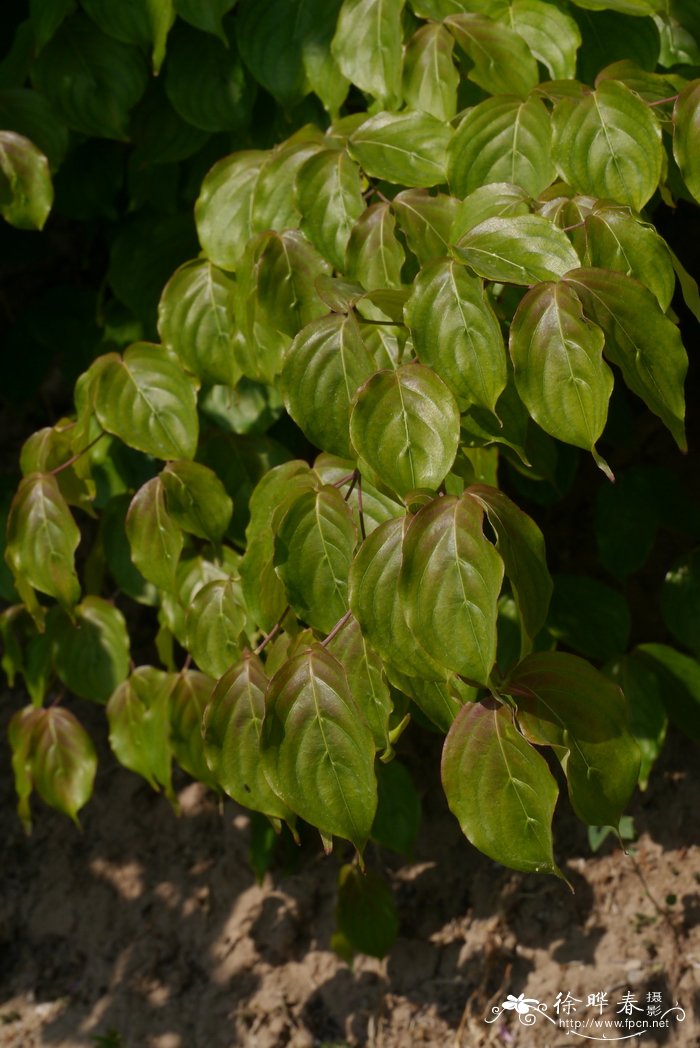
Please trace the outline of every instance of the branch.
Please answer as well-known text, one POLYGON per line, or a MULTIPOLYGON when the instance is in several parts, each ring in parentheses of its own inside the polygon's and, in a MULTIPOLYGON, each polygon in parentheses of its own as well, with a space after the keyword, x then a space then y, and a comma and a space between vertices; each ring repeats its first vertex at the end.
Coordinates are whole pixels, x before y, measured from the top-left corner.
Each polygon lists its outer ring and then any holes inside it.
POLYGON ((255 649, 254 654, 259 655, 264 649, 270 641, 274 638, 281 628, 283 620, 290 610, 290 605, 288 604, 284 609, 278 620, 272 628, 255 649))
POLYGON ((321 641, 321 646, 326 647, 347 623, 352 616, 352 613, 349 609, 335 625, 325 639, 321 641))
POLYGON ((69 468, 92 448, 106 433, 103 429, 98 436, 94 439, 80 451, 74 455, 65 462, 54 468, 53 470, 49 471, 51 475, 56 475, 69 468))

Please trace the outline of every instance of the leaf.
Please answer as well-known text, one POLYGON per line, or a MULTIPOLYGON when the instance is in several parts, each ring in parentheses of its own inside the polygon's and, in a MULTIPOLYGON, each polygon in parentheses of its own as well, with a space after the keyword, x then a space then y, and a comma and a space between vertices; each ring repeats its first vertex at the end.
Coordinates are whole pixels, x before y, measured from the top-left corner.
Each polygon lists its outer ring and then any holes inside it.
POLYGON ((557 640, 585 656, 603 661, 626 650, 631 628, 630 612, 626 600, 619 592, 604 584, 586 576, 556 575, 548 623, 548 629, 557 640))
POLYGON ((700 742, 700 665, 697 660, 664 644, 647 644, 638 645, 633 654, 659 681, 661 697, 671 720, 687 737, 696 742, 700 742))
POLYGON ((562 99, 555 108, 553 115, 552 157, 562 178, 579 192, 612 199, 640 211, 656 190, 662 173, 661 128, 648 106, 634 93, 617 81, 604 80, 597 89, 582 100, 562 99))
POLYGON ((534 57, 546 66, 553 80, 573 79, 576 74, 576 63, 577 51, 581 43, 581 33, 575 20, 552 4, 537 0, 513 0, 507 12, 500 19, 522 37, 534 57))
POLYGON ((700 656, 700 553, 696 551, 682 556, 666 574, 662 590, 661 605, 664 622, 676 640, 693 652, 696 656, 700 656))
POLYGON ((29 9, 31 27, 33 31, 36 53, 38 53, 52 37, 65 19, 74 10, 74 0, 34 0, 30 0, 29 9))
POLYGON ((324 632, 329 632, 347 610, 347 579, 356 538, 356 532, 350 511, 337 489, 325 486, 316 492, 305 491, 294 500, 279 524, 275 540, 275 565, 287 591, 289 602, 299 616, 309 625, 324 632))
POLYGON ((258 174, 266 156, 265 152, 258 150, 245 150, 220 159, 210 170, 204 178, 199 196, 195 204, 195 218, 199 239, 206 257, 215 265, 227 270, 236 270, 243 256, 245 248, 253 232, 252 221, 252 203, 258 174))
POLYGON ((265 713, 265 695, 269 682, 258 657, 247 652, 241 661, 230 667, 215 687, 205 713, 203 732, 206 761, 214 777, 226 794, 247 808, 264 813, 270 817, 289 820, 294 818, 291 811, 272 790, 263 769, 260 752, 262 724, 265 713))
POLYGON ((487 219, 494 217, 507 217, 530 214, 530 199, 525 191, 518 186, 511 183, 490 182, 469 193, 460 203, 453 220, 450 238, 450 243, 458 240, 470 230, 487 219))
POLYGON ((296 229, 300 224, 301 216, 296 199, 296 186, 300 169, 308 159, 328 148, 328 143, 315 126, 307 125, 288 141, 282 143, 269 152, 260 169, 255 185, 252 207, 252 232, 262 232, 272 229, 281 232, 288 229, 296 229))
POLYGON ((375 371, 362 339, 358 322, 352 314, 333 314, 315 321, 303 328, 286 353, 282 373, 283 394, 287 410, 313 445, 342 456, 352 456, 349 434, 350 406, 355 392, 375 371))
POLYGON ((680 93, 675 103, 673 115, 673 153, 686 185, 696 200, 700 202, 700 163, 698 159, 700 152, 700 80, 692 80, 680 93))
POLYGON ((649 409, 661 418, 682 450, 686 447, 684 424, 685 405, 683 388, 687 365, 687 356, 677 326, 662 313, 653 295, 641 284, 633 279, 612 271, 596 269, 580 269, 567 275, 567 283, 572 286, 583 305, 584 314, 601 328, 605 335, 605 356, 620 368, 625 382, 631 390, 643 399, 649 409))
POLYGON ((502 492, 491 486, 475 483, 468 488, 466 494, 480 503, 486 511, 489 522, 496 534, 496 549, 504 562, 505 572, 509 579, 525 636, 521 640, 521 648, 525 648, 525 638, 533 641, 545 623, 552 593, 552 581, 547 567, 544 537, 536 523, 502 492))
POLYGON ((7 525, 7 541, 5 557, 17 584, 22 581, 39 591, 57 599, 62 606, 69 610, 80 600, 80 584, 75 571, 74 554, 80 540, 80 532, 61 493, 56 479, 52 474, 33 473, 23 478, 11 505, 7 525))
POLYGON ((651 224, 638 221, 627 208, 617 208, 596 204, 593 211, 585 220, 585 235, 587 248, 586 265, 601 269, 615 270, 640 281, 653 293, 663 313, 669 310, 675 289, 675 276, 670 251, 666 243, 651 224))
POLYGON ((173 798, 171 782, 171 752, 169 722, 169 702, 177 677, 149 666, 142 666, 134 670, 129 679, 120 684, 109 700, 106 710, 109 724, 109 741, 114 754, 122 765, 145 778, 155 791, 163 787, 169 799, 173 798))
POLYGON ((335 268, 342 272, 344 268, 346 248, 353 226, 365 209, 365 203, 362 196, 361 173, 359 167, 352 161, 344 150, 325 150, 308 158, 299 169, 296 186, 298 206, 302 216, 301 227, 303 233, 335 268))
POLYGON ((383 958, 389 953, 398 934, 399 920, 392 892, 386 881, 371 871, 361 872, 356 865, 345 864, 339 873, 337 902, 335 912, 338 929, 353 950, 372 957, 383 958))
MULTIPOLYGON (((344 499, 352 511, 358 530, 360 529, 359 514, 360 499, 357 484, 350 490, 351 476, 354 465, 353 461, 339 458, 323 453, 314 461, 314 472, 324 484, 336 486, 344 480, 341 489, 344 493, 344 499)), ((379 490, 363 479, 361 486, 361 500, 365 530, 368 534, 385 521, 404 514, 404 507, 399 502, 379 490)))
POLYGON ((647 789, 650 772, 660 753, 665 740, 668 720, 662 699, 659 678, 633 653, 622 657, 606 665, 603 670, 622 690, 627 700, 629 712, 630 729, 635 738, 640 751, 641 761, 639 775, 640 789, 647 789))
POLYGON ((0 131, 0 212, 8 223, 20 229, 42 229, 50 212, 53 202, 53 187, 47 158, 29 139, 12 131, 0 131))
POLYGON ((379 525, 362 544, 353 561, 349 577, 349 602, 353 615, 359 623, 363 634, 384 661, 400 668, 405 675, 438 681, 448 675, 440 664, 417 644, 408 627, 402 602, 397 596, 402 559, 402 541, 409 518, 403 517, 389 520, 379 525))
POLYGON ((370 479, 376 477, 402 498, 411 491, 420 488, 435 490, 449 472, 455 457, 459 441, 459 410, 450 390, 434 372, 420 364, 406 364, 393 371, 380 371, 361 387, 356 395, 350 418, 350 439, 358 455, 360 469, 368 472, 370 479))
POLYGON ((565 233, 547 219, 537 215, 520 215, 513 217, 487 219, 462 236, 453 249, 458 259, 470 265, 480 276, 499 282, 527 285, 549 280, 556 280, 579 265, 579 260, 565 233))
POLYGON ((440 258, 448 254, 452 224, 459 205, 456 199, 445 194, 430 195, 427 190, 409 189, 397 194, 392 201, 392 207, 411 250, 421 264, 440 258))
POLYGON ((399 104, 401 95, 402 45, 401 15, 405 0, 343 0, 331 49, 343 75, 363 91, 390 105, 399 104))
POLYGON ((233 505, 221 481, 213 471, 202 464, 184 460, 169 462, 161 474, 162 483, 166 493, 168 511, 178 526, 197 537, 216 543, 221 541, 230 523, 233 505))
POLYGON ((34 711, 38 714, 33 720, 27 755, 30 768, 30 781, 45 802, 72 819, 78 824, 77 814, 91 797, 97 765, 97 757, 91 740, 76 718, 67 710, 57 707, 34 711))
POLYGON ((618 474, 615 485, 603 484, 599 489, 596 500, 594 527, 599 561, 615 577, 623 579, 643 566, 653 548, 659 523, 659 508, 654 498, 659 478, 647 475, 646 469, 642 467, 618 474))
POLYGON ((219 679, 241 656, 240 637, 246 623, 246 610, 239 601, 237 591, 231 579, 211 581, 199 589, 187 611, 186 624, 186 645, 200 669, 211 677, 219 679))
POLYGON ((406 186, 425 188, 446 182, 447 149, 452 137, 451 127, 427 113, 408 110, 400 114, 381 112, 362 123, 349 138, 348 147, 350 154, 369 176, 406 186))
POLYGON ((489 94, 510 94, 525 98, 539 80, 537 64, 526 43, 519 35, 507 26, 476 14, 456 14, 446 17, 445 24, 461 48, 474 64, 467 73, 467 77, 489 94))
POLYGON ((488 99, 468 110, 449 145, 447 174, 451 192, 460 198, 494 182, 506 182, 516 185, 532 196, 537 197, 554 180, 556 172, 551 158, 551 118, 543 102, 533 95, 524 102, 517 98, 502 96, 488 99))
POLYGON ((639 750, 633 737, 629 734, 626 702, 620 689, 589 664, 576 656, 555 652, 528 655, 517 667, 509 682, 517 703, 517 720, 526 737, 535 744, 552 746, 566 774, 571 804, 579 819, 592 825, 617 826, 637 782, 640 762, 639 750))
POLYGON ((292 810, 327 837, 337 836, 350 840, 361 853, 369 837, 377 806, 377 788, 374 770, 374 745, 371 733, 351 695, 344 672, 337 660, 319 645, 314 645, 288 661, 271 680, 266 696, 266 709, 261 738, 263 766, 274 790, 292 810))
POLYGON ((504 573, 503 560, 483 534, 483 508, 477 501, 468 497, 445 496, 431 501, 414 516, 406 533, 399 583, 400 596, 409 628, 420 644, 444 666, 480 684, 486 685, 495 662, 497 602, 504 573))
POLYGON ((162 476, 158 476, 149 481, 138 490, 130 505, 125 523, 133 563, 145 578, 160 589, 171 593, 175 588, 175 573, 184 543, 182 531, 168 510, 162 476))
POLYGON ((296 39, 301 50, 303 65, 309 85, 320 99, 331 117, 335 117, 346 97, 350 85, 341 72, 336 59, 331 50, 331 42, 335 31, 342 0, 301 0, 296 21, 296 39))
POLYGON ((388 203, 379 203, 367 208, 360 217, 353 228, 348 242, 346 260, 346 273, 350 280, 358 281, 367 291, 379 288, 402 288, 401 270, 405 260, 405 254, 395 234, 395 219, 388 203))
POLYGON ((60 619, 53 635, 54 644, 53 657, 57 674, 68 690, 81 697, 99 703, 106 703, 117 686, 123 682, 129 674, 130 652, 129 637, 125 620, 118 608, 97 596, 87 596, 74 609, 74 623, 66 615, 60 619))
POLYGON ((499 324, 484 294, 482 282, 468 273, 464 266, 446 259, 434 262, 422 269, 414 284, 412 294, 406 307, 406 321, 410 329, 416 353, 421 362, 430 366, 447 384, 456 397, 461 410, 474 405, 493 411, 507 379, 505 350, 499 324))
POLYGON ((126 531, 126 516, 131 500, 127 493, 122 493, 110 499, 103 509, 100 522, 99 539, 101 543, 107 568, 117 588, 127 596, 143 605, 152 606, 158 604, 158 594, 155 586, 147 581, 143 575, 133 563, 130 546, 126 531))
POLYGON ((562 876, 554 861, 551 824, 558 793, 558 787, 543 757, 522 737, 513 724, 511 711, 504 707, 490 709, 479 703, 466 705, 455 720, 445 741, 442 759, 442 782, 450 809, 458 820, 463 833, 474 846, 495 861, 524 872, 544 872, 562 876))
POLYGON ((378 806, 371 833, 372 840, 381 845, 411 860, 421 821, 421 800, 408 768, 398 760, 394 759, 388 764, 380 763, 377 767, 378 791, 378 806))
POLYGON ((99 376, 95 396, 95 409, 99 422, 106 431, 118 437, 130 447, 162 459, 194 458, 198 441, 198 426, 195 391, 182 370, 160 346, 141 342, 131 346, 122 357, 110 354, 99 376))
POLYGON ((85 135, 126 140, 129 110, 139 101, 147 86, 147 68, 141 52, 136 48, 105 34, 85 15, 77 14, 66 19, 35 60, 32 70, 33 84, 44 95, 51 100, 69 127, 85 135))
POLYGON ((7 733, 10 747, 15 789, 18 799, 17 812, 27 833, 31 832, 32 824, 31 819, 30 798, 33 788, 30 750, 34 729, 43 712, 32 705, 17 711, 9 721, 7 733))
POLYGON ((223 17, 235 6, 236 0, 174 0, 175 8, 179 17, 196 28, 219 37, 223 43, 228 43, 223 26, 223 17))
POLYGON ((69 131, 61 121, 52 104, 37 91, 26 88, 0 89, 0 125, 4 130, 15 132, 31 141, 47 157, 51 171, 57 171, 64 159, 69 145, 69 131))
POLYGON ((230 276, 205 259, 197 259, 186 263, 175 272, 164 288, 158 308, 158 332, 166 348, 178 356, 186 368, 205 382, 235 386, 239 373, 235 360, 234 349, 236 330, 233 312, 234 282, 230 276))
POLYGON ((543 430, 558 439, 593 452, 607 422, 608 404, 614 385, 612 372, 603 360, 604 334, 600 327, 585 318, 580 300, 568 283, 542 283, 531 289, 522 300, 514 316, 510 331, 510 349, 517 391, 532 417, 543 430))
POLYGON ((389 719, 393 709, 393 704, 387 682, 384 676, 382 660, 372 649, 364 637, 357 621, 352 617, 330 643, 327 650, 339 661, 345 672, 351 692, 372 733, 376 748, 386 752, 390 750, 389 729, 389 719))
POLYGON ((294 32, 290 31, 299 15, 300 0, 239 0, 236 22, 236 39, 242 58, 257 81, 285 107, 294 106, 309 92, 301 53, 294 32))
POLYGON ((459 74, 453 60, 454 39, 439 22, 421 26, 411 38, 407 46, 403 66, 403 95, 407 105, 416 110, 427 113, 439 120, 447 122, 455 116, 457 109, 457 91, 459 83, 459 74))
POLYGON ((601 10, 610 10, 633 16, 642 16, 654 14, 657 9, 656 0, 573 0, 579 7, 594 11, 601 10))
POLYGON ((218 785, 213 778, 205 761, 202 734, 202 718, 214 684, 212 679, 201 673, 191 670, 179 672, 170 696, 170 737, 173 754, 183 770, 197 781, 217 790, 218 785))
MULTIPOLYGON (((448 732, 457 714, 464 703, 464 699, 457 693, 454 676, 444 680, 426 680, 421 677, 407 676, 392 664, 385 667, 389 683, 401 693, 411 699, 418 711, 427 719, 428 725, 434 726, 444 734, 448 732)), ((415 638, 412 638, 413 646, 416 647, 415 638)), ((475 697, 477 689, 472 689, 475 697)))

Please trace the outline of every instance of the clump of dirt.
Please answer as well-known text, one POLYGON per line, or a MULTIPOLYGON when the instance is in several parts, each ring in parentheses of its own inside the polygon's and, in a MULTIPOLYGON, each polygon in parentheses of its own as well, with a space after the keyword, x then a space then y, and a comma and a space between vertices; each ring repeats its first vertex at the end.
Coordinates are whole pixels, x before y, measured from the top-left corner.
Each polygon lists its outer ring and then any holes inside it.
MULTIPOLYGON (((351 968, 331 951, 337 871, 347 852, 325 857, 307 844, 303 862, 292 872, 272 871, 259 886, 249 867, 249 818, 235 803, 222 805, 197 784, 182 785, 180 818, 144 782, 120 768, 105 753, 93 799, 82 814, 83 832, 37 802, 34 834, 26 839, 16 817, 6 748, 0 754, 0 834, 4 853, 0 876, 0 1047, 5 1048, 315 1048, 335 1046, 474 1048, 484 1045, 543 1048, 571 1045, 578 1037, 552 1021, 569 994, 569 1017, 596 1014, 587 997, 606 992, 613 1015, 626 994, 641 1008, 661 996, 664 1009, 678 1001, 687 1018, 644 1036, 641 1043, 700 1046, 697 1018, 700 1002, 700 821, 698 785, 691 772, 696 756, 687 741, 673 737, 646 794, 637 794, 631 809, 639 836, 628 856, 610 839, 592 856, 585 831, 564 812, 557 817, 558 854, 574 894, 558 879, 515 874, 481 856, 465 842, 433 779, 424 786, 426 818, 412 863, 380 853, 368 857, 393 883, 402 925, 394 951, 383 961, 358 957, 351 968), (547 1004, 547 1014, 502 1008, 508 994, 547 1004)), ((5 711, 19 703, 17 697, 4 699, 5 711)))

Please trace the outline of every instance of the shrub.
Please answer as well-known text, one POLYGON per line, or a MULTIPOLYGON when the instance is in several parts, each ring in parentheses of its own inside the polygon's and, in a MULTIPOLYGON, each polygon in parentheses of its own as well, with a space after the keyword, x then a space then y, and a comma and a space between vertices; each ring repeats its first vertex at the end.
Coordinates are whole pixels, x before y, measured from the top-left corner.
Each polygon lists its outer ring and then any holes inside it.
MULTIPOLYGON (((562 781, 575 814, 587 824, 616 827, 636 784, 645 786, 671 717, 693 736, 698 734, 698 512, 678 477, 670 438, 685 452, 684 386, 687 364, 677 311, 700 318, 698 288, 657 228, 671 228, 674 208, 691 216, 700 192, 700 25, 692 0, 165 0, 122 3, 33 3, 0 70, 0 211, 13 226, 87 236, 110 260, 83 278, 81 312, 67 328, 64 301, 45 302, 44 341, 76 382, 72 410, 26 439, 20 457, 22 476, 7 513, 3 665, 11 683, 20 675, 32 701, 9 726, 21 818, 29 827, 31 790, 74 820, 94 787, 95 749, 66 696, 104 704, 115 757, 175 801, 171 764, 295 834, 299 820, 354 845, 357 860, 340 870, 337 948, 383 954, 397 930, 390 895, 377 874, 361 872, 368 839, 408 855, 420 816, 419 794, 399 757, 403 731, 443 733, 442 779, 447 800, 468 839, 491 858, 516 869, 562 875, 553 855, 551 822, 562 781), (633 580, 652 581, 666 632, 630 648, 633 580), (680 556, 663 583, 646 566, 660 529, 680 556), (555 548, 551 579, 541 524, 555 548)), ((255 822, 259 865, 269 844, 264 822, 255 822)))

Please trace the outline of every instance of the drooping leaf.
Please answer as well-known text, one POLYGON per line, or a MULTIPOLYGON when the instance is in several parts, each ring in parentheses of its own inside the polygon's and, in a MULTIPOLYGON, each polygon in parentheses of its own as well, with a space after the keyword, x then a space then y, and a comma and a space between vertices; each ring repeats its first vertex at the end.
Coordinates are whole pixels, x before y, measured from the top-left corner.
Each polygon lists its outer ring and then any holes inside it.
POLYGON ((495 661, 497 602, 504 574, 504 562, 483 533, 483 508, 474 498, 447 496, 430 501, 416 514, 406 532, 399 582, 400 595, 409 628, 420 644, 444 666, 481 684, 487 684, 495 661))
POLYGON ((197 781, 216 789, 218 784, 211 774, 205 760, 202 733, 202 719, 215 682, 205 674, 192 670, 184 670, 178 674, 169 698, 170 737, 173 754, 179 765, 197 781))
POLYGON ((0 132, 0 214, 12 225, 21 229, 42 229, 50 212, 53 201, 53 188, 47 157, 27 137, 8 130, 0 132))
POLYGON ((388 203, 379 203, 367 208, 359 218, 352 230, 347 247, 346 270, 349 278, 360 283, 368 291, 377 288, 401 288, 401 270, 405 260, 405 253, 395 234, 395 218, 388 203))
POLYGON ((430 23, 419 28, 407 45, 403 68, 403 93, 406 103, 414 109, 427 113, 439 120, 448 121, 454 117, 457 109, 457 91, 459 83, 459 74, 453 59, 454 38, 440 23, 430 23))
POLYGON ((395 105, 401 100, 402 41, 401 15, 405 0, 344 0, 339 14, 336 31, 331 46, 331 50, 344 76, 362 90, 387 104, 395 105))
POLYGON ((134 564, 144 577, 162 590, 170 592, 175 589, 175 573, 184 543, 182 531, 168 509, 162 476, 158 476, 149 481, 138 490, 131 503, 126 518, 126 531, 134 564))
POLYGON ((673 117, 673 153, 686 185, 696 200, 700 202, 700 163, 698 159, 700 152, 700 80, 692 80, 680 93, 675 103, 673 117))
POLYGON ((462 410, 474 405, 493 411, 507 379, 505 350, 499 324, 484 294, 482 282, 469 274, 465 267, 451 260, 439 260, 423 268, 414 284, 412 295, 406 307, 406 317, 418 359, 433 368, 454 393, 462 410))
POLYGON ((453 250, 457 257, 468 264, 481 276, 499 282, 527 285, 548 280, 556 280, 580 264, 578 257, 565 233, 544 217, 533 215, 518 215, 505 218, 489 218, 470 230, 458 241, 453 250))
POLYGON ((559 789, 544 759, 522 736, 513 725, 511 712, 505 707, 491 709, 477 702, 464 707, 455 720, 445 741, 442 760, 442 782, 449 805, 467 839, 490 858, 512 868, 528 872, 545 872, 561 876, 553 858, 551 823, 559 789))
POLYGON ((477 14, 456 14, 446 17, 445 23, 460 47, 473 63, 467 74, 468 78, 492 95, 516 95, 524 99, 539 80, 536 61, 522 37, 509 27, 477 14))
POLYGON ((425 188, 446 182, 447 149, 452 137, 451 127, 426 112, 407 110, 400 114, 383 112, 369 118, 354 131, 348 142, 350 154, 370 176, 404 186, 425 188))
POLYGON ((390 952, 399 931, 399 920, 392 892, 386 881, 372 871, 363 872, 355 865, 345 864, 339 872, 337 903, 335 912, 338 929, 353 950, 372 957, 383 958, 390 952))
POLYGON ((687 368, 687 356, 677 326, 662 313, 654 296, 639 282, 614 271, 595 269, 580 269, 566 276, 582 303, 585 315, 602 329, 605 335, 605 354, 611 362, 619 366, 628 387, 644 400, 648 408, 662 419, 681 449, 685 449, 684 413, 684 381, 687 368))
POLYGON ((206 257, 214 264, 226 270, 236 270, 242 258, 246 245, 252 234, 252 203, 257 177, 266 155, 264 151, 250 150, 234 153, 218 161, 205 176, 195 207, 195 217, 199 239, 206 257))
POLYGON ((626 204, 638 211, 646 204, 658 186, 662 168, 661 128, 649 107, 633 92, 617 81, 606 80, 601 82, 597 89, 582 100, 562 99, 555 108, 553 115, 552 157, 563 179, 580 192, 626 204))
POLYGON ((581 34, 575 19, 552 4, 537 0, 513 0, 508 9, 499 19, 512 28, 521 36, 534 56, 547 67, 553 80, 574 79, 576 72, 577 51, 581 43, 581 34))
POLYGON ((282 374, 285 404, 289 413, 314 445, 331 453, 343 456, 352 456, 349 434, 350 406, 357 389, 375 372, 354 314, 331 314, 313 322, 302 329, 286 354, 282 374))
POLYGON ((459 440, 459 410, 449 387, 430 369, 420 364, 406 364, 393 371, 380 371, 361 387, 356 395, 350 419, 350 439, 359 457, 360 469, 368 471, 370 478, 376 477, 401 497, 418 488, 436 489, 450 470, 456 454, 459 440))
POLYGON ((221 481, 213 471, 204 465, 184 460, 170 462, 160 475, 165 490, 168 511, 178 526, 197 537, 217 543, 223 538, 231 519, 233 505, 221 481))
POLYGON ((201 670, 213 678, 218 679, 240 658, 241 652, 240 638, 246 622, 245 609, 240 602, 239 595, 231 579, 211 581, 198 590, 188 610, 186 620, 186 645, 201 670))
POLYGON ((198 425, 195 390, 183 371, 161 347, 147 343, 134 343, 122 356, 110 354, 99 376, 95 396, 95 411, 102 427, 122 440, 129 446, 161 459, 178 458, 190 459, 194 457, 198 441, 198 425))
POLYGON ((457 129, 448 149, 448 179, 451 191, 461 198, 493 182, 507 182, 518 186, 535 198, 554 180, 556 172, 551 157, 551 118, 543 102, 534 95, 524 101, 507 95, 488 99, 469 109, 457 129))
POLYGON ((585 219, 586 255, 586 265, 602 269, 614 270, 641 281, 655 296, 663 313, 669 309, 675 289, 675 276, 670 252, 665 241, 656 231, 652 225, 635 220, 627 208, 616 208, 597 205, 585 219))
POLYGON ((570 799, 575 812, 581 820, 592 825, 617 826, 637 782, 640 760, 638 747, 628 728, 627 704, 620 689, 591 665, 576 656, 554 652, 527 655, 508 681, 518 708, 518 722, 527 739, 535 744, 552 746, 566 774, 570 799))
POLYGON ((121 764, 145 778, 154 789, 164 788, 167 796, 172 799, 171 774, 171 748, 169 734, 169 699, 177 679, 176 674, 168 674, 149 666, 140 666, 115 691, 107 704, 110 746, 121 764))
POLYGON ((338 490, 325 485, 318 491, 305 491, 294 500, 278 525, 275 541, 275 565, 287 591, 289 602, 300 617, 311 626, 328 633, 347 610, 348 575, 357 533, 350 511, 338 490))
POLYGON ((371 733, 350 692, 345 675, 338 661, 319 645, 314 645, 286 662, 271 681, 265 698, 266 708, 261 737, 263 766, 274 790, 294 812, 319 829, 325 837, 339 836, 350 840, 361 852, 371 831, 377 804, 377 789, 374 771, 374 744, 371 733))
POLYGON ((105 703, 119 684, 127 678, 129 671, 130 649, 126 623, 122 613, 112 604, 98 596, 87 596, 74 609, 75 622, 71 622, 67 616, 62 617, 52 631, 54 646, 54 664, 59 677, 68 690, 88 700, 105 703))
POLYGON ((533 419, 550 435, 579 447, 593 451, 607 421, 608 403, 614 384, 613 374, 603 360, 604 334, 600 327, 585 318, 579 297, 567 283, 541 283, 530 290, 518 306, 510 331, 510 350, 518 393, 533 419))
POLYGON ((345 150, 325 150, 307 159, 300 169, 297 179, 297 201, 302 216, 301 229, 307 237, 328 261, 341 273, 344 269, 346 247, 354 224, 366 208, 362 196, 361 173, 359 167, 352 161, 345 150))
POLYGON ((389 689, 383 670, 382 660, 372 649, 364 637, 357 621, 352 617, 329 644, 328 649, 340 662, 345 672, 351 692, 372 733, 377 749, 387 751, 389 747, 389 720, 393 706, 389 689))

